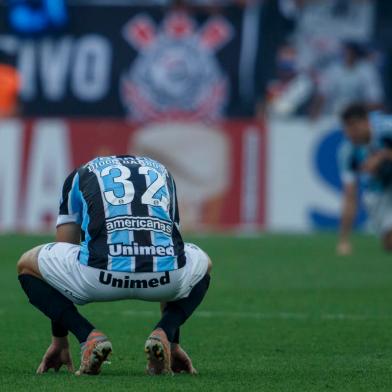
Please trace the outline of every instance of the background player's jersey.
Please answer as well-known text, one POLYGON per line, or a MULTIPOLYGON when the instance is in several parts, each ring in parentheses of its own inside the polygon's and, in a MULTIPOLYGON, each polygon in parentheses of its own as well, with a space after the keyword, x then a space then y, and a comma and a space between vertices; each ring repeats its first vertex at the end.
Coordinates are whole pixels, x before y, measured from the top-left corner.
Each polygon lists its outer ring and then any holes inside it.
POLYGON ((80 224, 82 231, 82 240, 79 258, 80 263, 97 268, 116 271, 137 272, 170 271, 183 267, 185 263, 184 246, 179 230, 179 217, 175 184, 173 179, 164 166, 158 162, 146 157, 122 156, 108 156, 94 159, 70 174, 64 184, 57 225, 72 222, 80 224))
POLYGON ((373 153, 383 148, 392 149, 392 116, 384 114, 380 112, 373 112, 369 114, 369 119, 371 127, 371 140, 369 144, 360 146, 353 145, 352 143, 347 140, 341 149, 340 162, 342 173, 342 178, 344 183, 351 183, 358 180, 364 188, 365 190, 374 192, 381 191, 385 188, 384 179, 379 176, 375 176, 361 172, 361 166, 369 157, 373 153))

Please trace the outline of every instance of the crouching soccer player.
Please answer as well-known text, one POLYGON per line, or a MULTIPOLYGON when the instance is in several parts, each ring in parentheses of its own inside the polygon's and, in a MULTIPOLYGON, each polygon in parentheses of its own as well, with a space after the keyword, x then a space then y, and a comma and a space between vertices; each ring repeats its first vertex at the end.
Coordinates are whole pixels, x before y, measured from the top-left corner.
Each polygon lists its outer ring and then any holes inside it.
POLYGON ((350 239, 351 230, 357 213, 358 195, 359 188, 363 189, 364 202, 373 228, 381 238, 383 246, 386 251, 392 251, 392 116, 377 112, 369 112, 363 104, 352 104, 346 108, 342 114, 342 119, 345 134, 347 139, 341 151, 342 178, 344 183, 344 194, 340 234, 337 249, 338 253, 342 255, 350 254, 352 250, 350 239))
POLYGON ((179 344, 180 327, 191 315, 203 299, 209 287, 211 262, 207 255, 197 246, 183 242, 179 229, 179 215, 174 180, 162 164, 146 157, 118 156, 97 158, 72 172, 64 183, 57 225, 56 242, 37 247, 25 253, 20 259, 17 266, 20 283, 31 303, 51 319, 52 327, 52 341, 36 372, 43 373, 53 367, 56 371, 64 364, 72 371, 72 365, 67 336, 69 330, 81 343, 81 364, 77 374, 98 374, 102 365, 112 350, 112 345, 108 338, 79 313, 74 304, 82 305, 90 302, 134 299, 161 302, 162 317, 145 343, 148 374, 170 374, 174 372, 196 373, 191 360, 179 344))

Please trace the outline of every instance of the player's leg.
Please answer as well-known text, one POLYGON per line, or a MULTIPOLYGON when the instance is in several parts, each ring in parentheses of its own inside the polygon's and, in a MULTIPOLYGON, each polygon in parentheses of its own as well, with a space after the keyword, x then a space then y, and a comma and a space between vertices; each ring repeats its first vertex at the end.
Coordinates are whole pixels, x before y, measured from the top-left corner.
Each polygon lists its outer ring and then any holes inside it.
MULTIPOLYGON (((45 354, 42 361, 37 369, 37 373, 43 373, 52 368, 58 371, 62 365, 66 365, 69 371, 73 371, 73 365, 71 356, 69 352, 69 345, 67 337, 69 331, 59 323, 55 321, 51 320, 52 326, 52 342, 45 354)), ((26 252, 19 260, 17 264, 17 269, 18 275, 28 275, 42 280, 38 265, 37 258, 41 245, 26 252)))
MULTIPOLYGON (((171 347, 173 347, 173 344, 179 344, 180 336, 180 328, 178 328, 175 334, 173 340, 169 343, 171 343, 171 347)), ((161 316, 162 318, 167 305, 167 302, 161 302, 160 305, 161 316)))
POLYGON ((17 269, 18 275, 27 274, 42 279, 41 273, 40 273, 38 265, 38 255, 40 250, 42 246, 38 246, 24 253, 19 260, 17 264, 17 269))
MULTIPOLYGON (((183 373, 196 374, 197 372, 193 366, 191 358, 179 344, 180 334, 180 328, 178 328, 175 334, 173 341, 169 342, 170 348, 170 357, 171 368, 172 372, 177 373, 183 373)), ((150 354, 150 350, 147 348, 148 359, 147 368, 147 373, 152 374, 158 373, 154 359, 150 354)), ((160 305, 161 313, 162 317, 167 304, 166 302, 161 302, 160 305)))
MULTIPOLYGON (((172 347, 174 343, 179 343, 180 333, 180 328, 178 328, 174 337, 173 341, 169 343, 171 344, 171 348, 172 347)), ((167 305, 167 302, 160 302, 160 308, 161 316, 162 318, 167 305)))
POLYGON ((18 277, 21 285, 31 303, 53 321, 58 328, 63 327, 62 333, 69 330, 76 336, 81 343, 86 341, 87 337, 94 328, 94 326, 81 316, 72 302, 57 290, 44 281, 38 266, 38 257, 41 247, 37 247, 23 254, 17 265, 18 277))
POLYGON ((392 188, 388 188, 383 192, 376 195, 372 195, 373 197, 365 199, 370 220, 372 226, 380 237, 382 245, 384 250, 388 252, 392 252, 392 188))
POLYGON ((193 313, 202 301, 208 289, 210 280, 210 272, 212 267, 212 263, 208 256, 199 248, 193 245, 187 244, 186 247, 187 261, 185 277, 189 280, 189 290, 182 295, 179 299, 167 302, 163 310, 162 318, 146 342, 145 350, 149 359, 147 369, 150 374, 156 374, 171 373, 172 369, 172 365, 177 365, 180 360, 182 368, 190 373, 196 373, 189 358, 187 354, 183 355, 180 351, 183 351, 175 341, 179 336, 179 328, 193 313), (174 342, 174 348, 178 348, 177 353, 174 349, 176 363, 172 362, 170 344, 174 342), (185 362, 189 359, 190 365, 185 362))
POLYGON ((179 331, 180 327, 193 313, 202 301, 209 287, 210 279, 210 272, 212 268, 212 262, 208 257, 208 266, 207 271, 203 277, 192 289, 187 297, 179 299, 175 301, 167 302, 163 312, 162 318, 156 327, 162 329, 166 334, 169 341, 174 343, 176 335, 179 331))
POLYGON ((392 252, 392 230, 388 230, 390 231, 386 231, 382 236, 382 242, 384 250, 388 252, 392 252))
MULTIPOLYGON (((82 345, 82 363, 79 373, 98 374, 100 365, 104 361, 98 356, 103 356, 107 357, 106 352, 110 345, 110 352, 111 346, 105 335, 95 329, 93 325, 78 312, 73 302, 45 281, 39 268, 39 261, 40 253, 44 251, 48 257, 52 248, 57 244, 50 244, 42 247, 35 248, 25 253, 20 259, 17 264, 18 278, 22 287, 31 303, 48 317, 52 322, 52 333, 55 341, 63 341, 69 330, 73 333, 82 345)), ((54 358, 44 358, 43 362, 50 362, 54 358)), ((41 363, 40 369, 45 371, 45 363, 41 363)), ((58 350, 52 356, 60 355, 58 350)))

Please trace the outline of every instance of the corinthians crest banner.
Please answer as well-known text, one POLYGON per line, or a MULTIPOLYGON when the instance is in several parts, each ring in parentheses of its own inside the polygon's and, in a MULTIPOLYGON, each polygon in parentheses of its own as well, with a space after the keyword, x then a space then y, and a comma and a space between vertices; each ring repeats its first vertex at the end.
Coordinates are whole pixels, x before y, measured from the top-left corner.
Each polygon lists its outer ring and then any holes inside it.
POLYGON ((95 117, 100 116, 129 117, 137 121, 180 118, 188 120, 214 120, 226 116, 247 117, 253 115, 253 107, 259 93, 261 71, 259 65, 261 55, 258 51, 259 24, 255 22, 255 28, 244 28, 245 15, 243 8, 227 7, 222 14, 197 13, 193 14, 154 7, 95 6, 70 6, 69 11, 69 28, 52 35, 43 35, 32 38, 11 33, 7 25, 6 8, 0 6, 0 57, 5 56, 15 63, 22 76, 23 86, 21 94, 24 113, 33 116, 50 115, 95 117))

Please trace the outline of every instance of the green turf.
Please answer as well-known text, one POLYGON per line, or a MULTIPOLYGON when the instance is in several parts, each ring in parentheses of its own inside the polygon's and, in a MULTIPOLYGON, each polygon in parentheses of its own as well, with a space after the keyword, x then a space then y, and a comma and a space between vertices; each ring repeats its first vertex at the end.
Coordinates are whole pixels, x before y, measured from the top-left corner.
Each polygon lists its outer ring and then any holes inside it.
MULTIPOLYGON (((62 371, 58 374, 35 375, 35 370, 49 342, 49 322, 35 309, 29 305, 18 284, 15 273, 15 260, 24 250, 47 239, 40 237, 6 236, 0 237, 0 317, 0 391, 204 391, 349 391, 392 391, 392 257, 383 253, 373 237, 359 236, 355 238, 356 251, 354 256, 342 260, 334 255, 335 237, 330 235, 296 236, 267 236, 240 238, 218 236, 192 239, 209 253, 214 262, 212 285, 204 304, 182 330, 183 345, 187 349, 200 373, 197 377, 183 376, 150 378, 144 375, 145 360, 143 350, 144 341, 159 316, 156 304, 129 301, 88 305, 81 308, 83 313, 111 337, 114 348, 111 365, 105 365, 102 374, 96 377, 77 377, 62 371)), ((74 364, 80 362, 77 342, 72 338, 74 364)))

